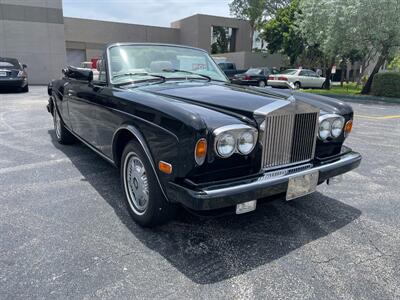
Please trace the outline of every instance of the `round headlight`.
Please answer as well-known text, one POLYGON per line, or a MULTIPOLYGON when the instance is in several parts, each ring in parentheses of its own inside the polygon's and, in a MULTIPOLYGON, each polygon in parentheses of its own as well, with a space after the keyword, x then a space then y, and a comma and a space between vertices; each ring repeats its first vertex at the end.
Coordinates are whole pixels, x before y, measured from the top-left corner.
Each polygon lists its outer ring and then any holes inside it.
POLYGON ((331 123, 327 120, 325 120, 321 122, 319 126, 319 135, 320 139, 325 140, 331 135, 331 123))
POLYGON ((331 133, 334 138, 336 138, 340 136, 342 132, 344 124, 344 120, 340 118, 338 118, 333 120, 331 128, 331 133))
POLYGON ((238 139, 238 149, 240 153, 246 155, 250 153, 253 149, 255 145, 255 138, 252 132, 248 131, 243 131, 245 132, 241 133, 238 139))
POLYGON ((233 154, 235 150, 236 142, 235 137, 230 133, 224 133, 219 137, 217 142, 216 145, 216 149, 219 155, 223 157, 228 157, 233 154))

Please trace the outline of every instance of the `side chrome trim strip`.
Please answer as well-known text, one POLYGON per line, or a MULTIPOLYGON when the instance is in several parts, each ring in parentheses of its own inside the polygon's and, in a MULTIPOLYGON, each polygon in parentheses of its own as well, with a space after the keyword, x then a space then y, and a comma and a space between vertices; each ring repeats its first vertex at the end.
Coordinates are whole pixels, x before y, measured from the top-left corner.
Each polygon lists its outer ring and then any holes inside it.
POLYGON ((135 126, 125 124, 118 128, 115 132, 112 139, 112 152, 114 156, 114 147, 115 139, 119 131, 123 130, 127 130, 131 132, 136 138, 140 144, 146 155, 151 165, 157 181, 162 192, 165 198, 168 200, 168 198, 165 192, 160 180, 157 172, 156 169, 153 158, 152 159, 151 153, 142 135, 139 130, 134 127, 135 126))
POLYGON ((100 151, 89 143, 87 142, 78 135, 75 133, 70 129, 66 127, 71 134, 81 142, 84 144, 108 162, 112 164, 114 166, 116 166, 113 160, 100 151))

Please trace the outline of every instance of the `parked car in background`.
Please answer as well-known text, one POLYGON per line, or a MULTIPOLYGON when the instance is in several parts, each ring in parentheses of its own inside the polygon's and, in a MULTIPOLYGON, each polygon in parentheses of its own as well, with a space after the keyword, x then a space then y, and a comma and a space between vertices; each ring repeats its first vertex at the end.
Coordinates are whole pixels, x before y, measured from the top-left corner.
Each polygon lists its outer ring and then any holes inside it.
POLYGON ((0 57, 0 87, 11 89, 17 89, 18 91, 25 92, 29 91, 28 79, 28 75, 26 70, 27 66, 25 64, 21 64, 18 60, 19 59, 11 58, 0 57))
POLYGON ((161 44, 149 44, 120 43, 109 45, 98 64, 100 73, 99 80, 93 81, 93 71, 69 67, 63 78, 51 82, 48 91, 50 96, 47 108, 53 117, 56 140, 62 144, 72 143, 76 138, 120 170, 121 182, 127 208, 135 221, 142 225, 152 226, 165 222, 172 217, 178 204, 195 211, 208 211, 216 209, 223 209, 239 214, 255 210, 258 199, 282 194, 288 201, 314 192, 318 184, 356 168, 360 163, 362 156, 343 145, 352 128, 353 110, 349 105, 326 97, 284 90, 251 88, 232 85, 206 51, 191 47, 161 44))
POLYGON ((320 76, 315 72, 311 70, 307 69, 288 69, 278 74, 270 75, 268 79, 268 85, 274 87, 287 87, 288 83, 292 83, 296 89, 305 88, 324 88, 325 84, 325 78, 320 76))
POLYGON ((247 85, 265 87, 267 84, 268 79, 269 75, 274 73, 276 71, 274 70, 266 67, 264 68, 251 68, 244 73, 235 75, 231 81, 232 83, 242 85, 247 85))
POLYGON ((230 80, 233 79, 234 75, 246 72, 246 70, 244 69, 236 69, 236 65, 234 63, 230 62, 222 62, 218 63, 219 66, 225 74, 230 80))

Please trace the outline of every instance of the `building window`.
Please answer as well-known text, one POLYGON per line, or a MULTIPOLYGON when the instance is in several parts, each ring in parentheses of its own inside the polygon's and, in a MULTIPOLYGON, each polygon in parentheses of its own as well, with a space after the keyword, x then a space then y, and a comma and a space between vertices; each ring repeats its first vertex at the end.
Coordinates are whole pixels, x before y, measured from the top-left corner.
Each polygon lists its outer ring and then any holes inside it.
POLYGON ((211 53, 213 54, 231 52, 235 52, 236 42, 236 35, 237 29, 235 28, 219 26, 211 26, 211 53))

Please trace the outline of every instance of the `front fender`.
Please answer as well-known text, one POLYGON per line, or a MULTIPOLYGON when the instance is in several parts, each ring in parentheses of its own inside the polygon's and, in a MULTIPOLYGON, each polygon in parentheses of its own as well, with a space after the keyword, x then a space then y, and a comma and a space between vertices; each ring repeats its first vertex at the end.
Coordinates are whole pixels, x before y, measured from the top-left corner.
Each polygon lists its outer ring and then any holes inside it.
POLYGON ((159 185, 166 199, 169 199, 165 189, 168 182, 173 180, 177 175, 178 167, 178 150, 179 142, 177 137, 172 133, 154 124, 140 124, 134 125, 129 123, 125 123, 118 128, 115 132, 112 139, 112 152, 114 164, 118 167, 120 165, 119 161, 123 151, 124 146, 132 137, 138 141, 145 153, 150 163, 159 185), (162 173, 158 168, 158 163, 162 160, 174 165, 173 174, 168 174, 162 173), (128 140, 126 140, 126 133, 129 132, 128 140), (153 135, 148 135, 150 131, 153 135))

